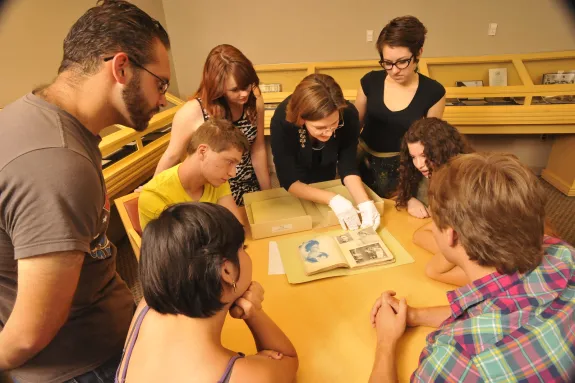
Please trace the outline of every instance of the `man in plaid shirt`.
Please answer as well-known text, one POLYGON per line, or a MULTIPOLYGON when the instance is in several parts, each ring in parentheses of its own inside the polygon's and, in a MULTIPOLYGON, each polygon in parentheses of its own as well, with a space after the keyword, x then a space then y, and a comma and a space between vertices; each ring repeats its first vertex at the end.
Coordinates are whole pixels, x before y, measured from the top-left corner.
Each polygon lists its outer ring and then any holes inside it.
POLYGON ((555 238, 543 236, 545 199, 538 179, 513 156, 498 154, 476 154, 460 155, 435 173, 428 192, 433 221, 433 235, 446 260, 464 271, 471 283, 448 293, 449 306, 426 308, 410 308, 404 299, 397 300, 393 291, 384 292, 374 305, 370 316, 378 337, 375 363, 370 382, 397 382, 395 363, 396 344, 407 326, 431 326, 439 329, 429 335, 417 368, 410 379, 414 382, 574 382, 575 375, 575 249, 555 238))

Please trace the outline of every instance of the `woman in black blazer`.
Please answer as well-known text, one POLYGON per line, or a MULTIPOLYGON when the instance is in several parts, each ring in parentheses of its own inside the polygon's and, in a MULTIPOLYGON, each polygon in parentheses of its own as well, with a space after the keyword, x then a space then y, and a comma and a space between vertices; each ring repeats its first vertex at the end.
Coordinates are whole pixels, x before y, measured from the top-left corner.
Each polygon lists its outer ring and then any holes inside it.
POLYGON ((353 230, 362 227, 378 227, 380 222, 379 213, 365 191, 356 164, 356 156, 359 133, 359 117, 356 108, 344 99, 341 88, 330 75, 312 74, 303 79, 292 95, 287 98, 277 107, 271 122, 271 144, 276 170, 281 186, 297 197, 329 205, 337 216, 343 228, 353 230), (351 202, 342 196, 329 191, 316 188, 308 184, 335 179, 336 168, 343 182, 358 205, 361 221, 358 212, 351 202))

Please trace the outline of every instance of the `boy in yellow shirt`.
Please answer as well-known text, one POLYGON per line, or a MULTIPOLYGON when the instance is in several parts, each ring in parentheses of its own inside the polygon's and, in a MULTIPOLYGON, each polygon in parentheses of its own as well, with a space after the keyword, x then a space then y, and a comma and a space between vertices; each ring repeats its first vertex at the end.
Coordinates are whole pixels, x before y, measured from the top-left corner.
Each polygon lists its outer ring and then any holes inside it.
POLYGON ((142 230, 153 219, 157 218, 166 207, 178 203, 195 201, 216 203, 225 207, 235 215, 241 223, 246 224, 232 196, 228 180, 236 175, 236 165, 241 161, 242 155, 249 149, 249 144, 244 134, 229 121, 221 119, 210 119, 203 123, 193 134, 187 149, 188 156, 183 162, 157 175, 144 186, 138 200, 139 217, 142 230))

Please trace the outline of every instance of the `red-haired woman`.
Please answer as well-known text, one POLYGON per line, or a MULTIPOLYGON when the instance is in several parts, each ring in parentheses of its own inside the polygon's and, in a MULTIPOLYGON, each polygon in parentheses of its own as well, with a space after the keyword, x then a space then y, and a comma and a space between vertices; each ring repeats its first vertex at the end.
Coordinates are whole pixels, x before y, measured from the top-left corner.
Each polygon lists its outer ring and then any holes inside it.
POLYGON ((229 180, 231 190, 237 205, 243 205, 243 195, 248 192, 269 189, 271 185, 264 139, 264 102, 259 89, 259 79, 250 61, 236 48, 230 45, 224 44, 212 49, 206 60, 200 85, 194 96, 176 113, 172 125, 172 133, 169 145, 159 162, 156 170, 157 174, 177 164, 184 155, 192 134, 204 121, 211 117, 228 119, 244 133, 251 146, 250 151, 245 153, 241 162, 237 167, 237 175, 229 180))
POLYGON ((382 197, 388 197, 394 194, 398 181, 399 151, 402 138, 412 123, 423 117, 442 117, 445 105, 445 88, 438 82, 418 73, 418 63, 421 56, 427 31, 424 25, 414 16, 403 16, 392 20, 382 29, 376 44, 380 59, 379 63, 384 70, 371 72, 362 77, 355 103, 363 129, 359 140, 360 156, 359 169, 362 181, 382 197))

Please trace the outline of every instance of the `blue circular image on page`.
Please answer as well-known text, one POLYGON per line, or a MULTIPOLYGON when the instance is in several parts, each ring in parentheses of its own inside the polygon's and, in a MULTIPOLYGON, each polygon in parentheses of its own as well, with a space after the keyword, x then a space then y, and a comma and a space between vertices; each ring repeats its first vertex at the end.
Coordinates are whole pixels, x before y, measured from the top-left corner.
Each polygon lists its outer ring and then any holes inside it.
POLYGON ((310 240, 303 243, 299 246, 300 253, 301 253, 304 261, 310 263, 318 263, 322 258, 327 259, 329 256, 329 254, 321 250, 319 241, 315 240, 310 240))

